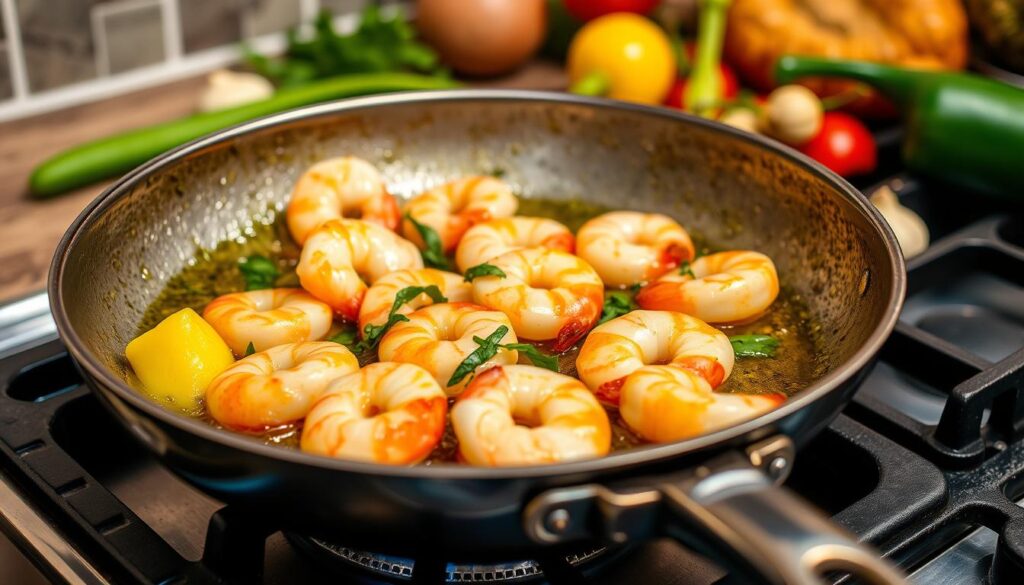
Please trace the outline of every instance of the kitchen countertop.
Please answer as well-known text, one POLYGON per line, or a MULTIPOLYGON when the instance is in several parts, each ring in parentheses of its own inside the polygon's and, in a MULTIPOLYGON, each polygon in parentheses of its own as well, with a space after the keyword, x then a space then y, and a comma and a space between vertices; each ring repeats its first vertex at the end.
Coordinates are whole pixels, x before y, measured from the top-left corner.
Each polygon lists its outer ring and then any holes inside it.
MULTIPOLYGON (((48 268, 57 242, 80 211, 110 183, 106 182, 77 190, 54 199, 43 201, 31 199, 27 192, 27 180, 34 166, 63 149, 117 132, 181 117, 193 112, 205 79, 198 77, 172 83, 31 118, 0 124, 0 265, 0 303, 44 289, 48 268)), ((560 68, 553 63, 534 62, 513 74, 499 79, 469 82, 474 87, 546 89, 558 90, 565 87, 565 78, 560 68)))

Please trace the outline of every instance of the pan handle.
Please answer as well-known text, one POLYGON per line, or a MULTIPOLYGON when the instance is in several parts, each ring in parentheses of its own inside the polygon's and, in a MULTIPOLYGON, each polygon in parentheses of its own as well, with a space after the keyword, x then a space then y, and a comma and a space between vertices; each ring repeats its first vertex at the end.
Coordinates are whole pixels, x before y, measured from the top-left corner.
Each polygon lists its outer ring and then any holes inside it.
POLYGON ((550 490, 531 500, 525 511, 525 527, 532 538, 546 545, 593 537, 595 532, 616 544, 661 535, 674 537, 684 545, 743 572, 746 577, 775 584, 812 585, 823 583, 823 574, 830 571, 848 572, 868 583, 894 585, 907 583, 899 571, 795 494, 780 486, 793 462, 793 445, 787 437, 781 436, 756 444, 745 452, 731 451, 683 474, 642 479, 629 486, 609 487, 590 485, 550 490))

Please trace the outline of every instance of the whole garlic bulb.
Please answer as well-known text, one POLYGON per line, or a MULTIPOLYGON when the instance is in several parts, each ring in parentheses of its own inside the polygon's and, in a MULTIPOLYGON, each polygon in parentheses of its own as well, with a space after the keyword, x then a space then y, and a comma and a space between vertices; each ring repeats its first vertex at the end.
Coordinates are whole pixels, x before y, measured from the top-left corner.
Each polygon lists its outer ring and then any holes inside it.
POLYGON ((274 87, 268 80, 257 74, 238 72, 227 70, 218 70, 210 74, 207 79, 207 84, 200 98, 199 109, 204 112, 224 109, 268 98, 274 93, 274 87))
POLYGON ((910 258, 923 252, 929 245, 929 231, 923 220, 912 210, 901 205, 897 196, 887 185, 876 190, 870 197, 870 200, 881 213, 893 230, 905 258, 910 258))

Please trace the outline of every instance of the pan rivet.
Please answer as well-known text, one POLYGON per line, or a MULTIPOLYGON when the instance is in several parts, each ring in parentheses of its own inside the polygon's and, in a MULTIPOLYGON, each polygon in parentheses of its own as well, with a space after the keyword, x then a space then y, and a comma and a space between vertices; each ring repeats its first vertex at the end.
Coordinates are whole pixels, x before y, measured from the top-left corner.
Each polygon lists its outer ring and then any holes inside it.
POLYGON ((785 471, 788 465, 788 462, 786 458, 782 456, 777 456, 770 461, 767 467, 767 470, 770 477, 777 478, 785 471))
POLYGON ((553 511, 548 515, 546 524, 547 524, 550 531, 557 533, 563 533, 569 526, 570 520, 570 516, 567 510, 560 508, 553 511))

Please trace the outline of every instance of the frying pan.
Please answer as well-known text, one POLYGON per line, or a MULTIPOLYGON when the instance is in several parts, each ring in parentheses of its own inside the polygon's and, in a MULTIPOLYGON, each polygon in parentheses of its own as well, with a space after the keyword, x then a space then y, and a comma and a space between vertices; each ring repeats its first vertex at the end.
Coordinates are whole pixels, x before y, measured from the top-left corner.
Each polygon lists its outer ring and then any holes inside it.
POLYGON ((470 90, 391 95, 324 104, 257 120, 190 143, 141 166, 111 187, 79 216, 60 243, 50 272, 49 291, 58 331, 91 387, 117 418, 166 465, 199 488, 271 525, 365 549, 420 558, 436 555, 449 559, 529 558, 583 545, 620 543, 668 534, 739 572, 777 583, 812 583, 825 571, 847 570, 873 582, 899 582, 896 572, 780 485, 792 465, 795 451, 824 427, 841 411, 895 323, 905 291, 905 269, 894 236, 876 211, 855 189, 821 166, 776 143, 680 112, 562 94, 470 90), (169 411, 144 396, 123 355, 147 305, 200 248, 243 235, 256 216, 268 219, 281 210, 298 175, 316 160, 343 154, 363 156, 381 168, 393 193, 406 197, 455 176, 501 168, 523 197, 580 198, 618 208, 665 212, 717 245, 761 250, 775 259, 782 281, 804 299, 818 326, 817 378, 778 409, 738 425, 684 441, 636 448, 597 459, 552 465, 494 469, 452 465, 400 467, 336 460, 269 445, 169 411))

